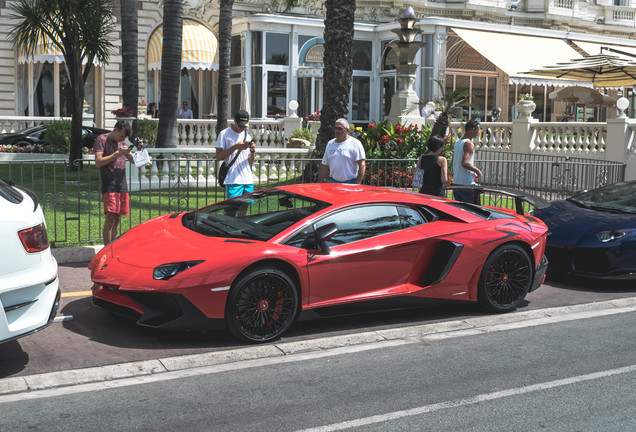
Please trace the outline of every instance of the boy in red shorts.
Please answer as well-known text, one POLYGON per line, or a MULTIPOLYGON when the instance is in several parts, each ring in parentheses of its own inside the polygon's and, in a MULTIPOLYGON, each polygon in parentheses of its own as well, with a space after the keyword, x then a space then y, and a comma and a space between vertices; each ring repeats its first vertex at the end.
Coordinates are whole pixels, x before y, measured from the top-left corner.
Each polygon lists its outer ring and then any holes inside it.
POLYGON ((114 129, 109 133, 98 136, 94 143, 95 162, 100 171, 105 218, 103 233, 104 245, 107 245, 115 239, 121 215, 129 215, 129 199, 125 172, 126 158, 134 164, 134 160, 129 147, 125 143, 125 139, 131 135, 132 131, 130 124, 125 120, 119 120, 115 125, 114 129))

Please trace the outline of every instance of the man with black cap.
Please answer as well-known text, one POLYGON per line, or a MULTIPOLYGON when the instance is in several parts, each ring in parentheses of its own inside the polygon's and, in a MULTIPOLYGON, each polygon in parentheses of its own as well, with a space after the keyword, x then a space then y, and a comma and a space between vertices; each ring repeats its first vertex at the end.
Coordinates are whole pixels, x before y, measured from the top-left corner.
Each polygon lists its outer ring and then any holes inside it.
POLYGON ((246 127, 249 121, 249 114, 244 110, 238 110, 235 115, 233 124, 219 133, 216 146, 216 161, 224 161, 231 165, 225 178, 226 196, 228 198, 239 196, 254 190, 251 166, 255 158, 255 144, 247 132, 246 127))

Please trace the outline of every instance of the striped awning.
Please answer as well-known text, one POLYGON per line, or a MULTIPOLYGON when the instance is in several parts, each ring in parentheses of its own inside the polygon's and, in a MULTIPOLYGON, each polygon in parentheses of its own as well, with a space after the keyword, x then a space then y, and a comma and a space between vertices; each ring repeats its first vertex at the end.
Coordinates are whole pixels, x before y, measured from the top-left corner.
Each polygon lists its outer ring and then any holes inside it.
MULTIPOLYGON (((528 75, 524 72, 533 69, 537 69, 560 61, 583 57, 577 51, 572 48, 564 41, 560 39, 535 36, 474 30, 459 28, 452 28, 454 32, 480 54, 491 62, 508 75, 510 84, 534 84, 560 86, 572 86, 573 82, 566 79, 555 79, 548 80, 543 76, 536 76, 528 75)), ((586 85, 591 87, 591 83, 585 83, 575 82, 579 85, 586 85)))
POLYGON ((34 63, 58 63, 60 64, 64 62, 64 57, 59 47, 53 43, 53 41, 47 36, 42 36, 39 43, 38 43, 34 52, 32 55, 28 55, 23 52, 22 51, 17 61, 21 64, 34 63))
MULTIPOLYGON (((215 35, 206 27, 202 24, 189 19, 183 19, 182 48, 182 62, 181 67, 188 69, 201 69, 218 70, 218 41, 215 35)), ((161 64, 163 33, 163 26, 159 26, 153 33, 150 38, 148 45, 148 70, 157 70, 161 69, 161 64)))

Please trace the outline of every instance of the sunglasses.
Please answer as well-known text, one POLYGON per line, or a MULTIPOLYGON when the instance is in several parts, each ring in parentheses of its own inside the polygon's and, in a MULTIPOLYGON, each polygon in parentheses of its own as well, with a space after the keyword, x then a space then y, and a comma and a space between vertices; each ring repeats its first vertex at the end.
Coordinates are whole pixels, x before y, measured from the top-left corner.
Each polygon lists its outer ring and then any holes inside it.
POLYGON ((345 130, 345 128, 343 127, 335 127, 336 130, 345 130))

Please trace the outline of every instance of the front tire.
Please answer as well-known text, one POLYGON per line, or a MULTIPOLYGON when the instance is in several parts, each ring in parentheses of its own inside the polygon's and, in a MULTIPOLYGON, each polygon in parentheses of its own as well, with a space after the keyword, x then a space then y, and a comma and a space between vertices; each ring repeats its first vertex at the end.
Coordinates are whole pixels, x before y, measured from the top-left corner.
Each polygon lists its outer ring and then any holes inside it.
POLYGON ((230 332, 240 339, 252 342, 268 342, 280 336, 291 326, 298 312, 298 293, 295 285, 291 278, 284 272, 274 267, 262 267, 251 271, 238 279, 229 292, 226 307, 226 324, 230 332))
POLYGON ((508 244, 499 247, 492 252, 486 261, 480 276, 478 292, 478 300, 484 307, 497 312, 507 312, 516 308, 523 300, 529 291, 533 278, 533 270, 531 261, 526 251, 518 245, 508 244))

